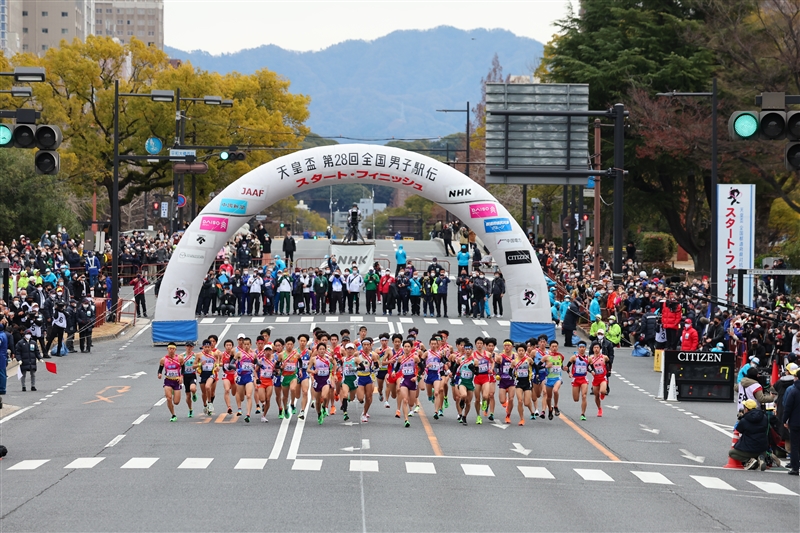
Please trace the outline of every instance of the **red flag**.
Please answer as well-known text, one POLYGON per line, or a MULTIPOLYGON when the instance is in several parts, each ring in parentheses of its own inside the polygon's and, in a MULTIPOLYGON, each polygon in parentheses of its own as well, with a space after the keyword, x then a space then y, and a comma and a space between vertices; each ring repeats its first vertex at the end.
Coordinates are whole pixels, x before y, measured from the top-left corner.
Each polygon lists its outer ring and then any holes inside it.
POLYGON ((57 374, 57 367, 55 363, 53 362, 45 362, 46 370, 50 372, 50 373, 57 374))

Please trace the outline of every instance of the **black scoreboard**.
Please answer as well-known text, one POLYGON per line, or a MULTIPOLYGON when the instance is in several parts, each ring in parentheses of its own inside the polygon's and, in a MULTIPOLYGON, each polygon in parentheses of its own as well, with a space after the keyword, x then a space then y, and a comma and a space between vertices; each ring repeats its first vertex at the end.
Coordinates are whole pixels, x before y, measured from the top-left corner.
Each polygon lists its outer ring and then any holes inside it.
POLYGON ((738 369, 735 354, 731 352, 695 352, 675 350, 665 350, 663 354, 664 360, 664 397, 667 398, 672 374, 676 377, 677 397, 680 401, 698 400, 734 402, 734 385, 738 369))

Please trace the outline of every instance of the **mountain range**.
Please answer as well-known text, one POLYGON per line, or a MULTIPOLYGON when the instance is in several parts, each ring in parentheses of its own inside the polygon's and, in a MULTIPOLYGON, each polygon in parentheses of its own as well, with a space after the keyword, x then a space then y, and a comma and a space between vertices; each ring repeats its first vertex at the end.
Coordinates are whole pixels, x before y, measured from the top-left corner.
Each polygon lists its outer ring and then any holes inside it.
POLYGON ((170 57, 187 61, 204 70, 225 73, 232 71, 248 74, 266 67, 291 81, 290 91, 311 96, 310 117, 307 123, 315 133, 328 137, 346 137, 339 142, 358 142, 362 140, 428 138, 464 131, 466 118, 463 113, 438 113, 436 109, 465 109, 468 101, 472 108, 481 98, 481 78, 487 76, 496 53, 505 74, 527 75, 542 56, 542 44, 532 39, 517 36, 507 30, 461 30, 445 25, 433 29, 396 31, 372 41, 348 40, 318 51, 301 52, 286 50, 272 44, 227 54, 213 55, 203 51, 186 51, 164 47, 170 57))

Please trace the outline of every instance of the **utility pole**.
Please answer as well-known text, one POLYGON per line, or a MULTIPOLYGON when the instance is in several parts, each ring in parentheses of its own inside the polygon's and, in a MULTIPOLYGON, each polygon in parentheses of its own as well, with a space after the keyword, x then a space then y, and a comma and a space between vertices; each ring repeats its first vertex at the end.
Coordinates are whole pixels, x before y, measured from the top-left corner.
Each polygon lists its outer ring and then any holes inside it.
POLYGON ((598 171, 594 178, 594 239, 594 260, 593 275, 594 279, 599 279, 600 263, 600 254, 601 250, 600 246, 601 200, 601 178, 600 174, 601 164, 601 123, 600 119, 595 119, 594 124, 594 169, 598 171))

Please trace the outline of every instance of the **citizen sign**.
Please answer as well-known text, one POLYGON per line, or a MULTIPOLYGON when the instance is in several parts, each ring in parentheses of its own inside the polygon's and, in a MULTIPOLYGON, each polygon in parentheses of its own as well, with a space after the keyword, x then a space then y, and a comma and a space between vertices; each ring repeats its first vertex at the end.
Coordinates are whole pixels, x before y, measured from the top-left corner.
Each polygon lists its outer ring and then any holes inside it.
POLYGON ((678 352, 678 360, 682 362, 714 362, 714 363, 722 361, 722 357, 720 353, 684 352, 678 352))
POLYGON ((519 250, 515 251, 509 251, 505 252, 506 263, 507 265, 528 264, 532 263, 531 255, 529 251, 523 250, 519 250))

